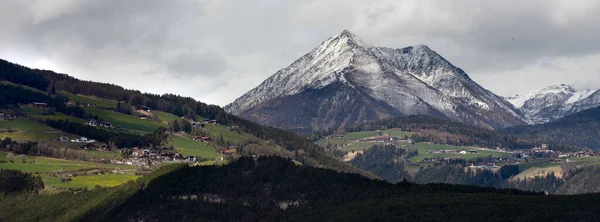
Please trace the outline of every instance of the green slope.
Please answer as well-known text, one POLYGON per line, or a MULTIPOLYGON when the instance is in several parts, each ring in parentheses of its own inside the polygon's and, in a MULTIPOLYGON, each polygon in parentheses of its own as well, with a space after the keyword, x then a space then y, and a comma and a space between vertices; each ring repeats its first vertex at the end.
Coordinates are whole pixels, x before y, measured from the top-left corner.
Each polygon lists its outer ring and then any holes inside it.
POLYGON ((68 97, 69 99, 79 103, 84 106, 88 104, 94 104, 98 107, 105 108, 116 108, 118 102, 114 100, 102 98, 94 96, 75 95, 75 94, 65 91, 60 90, 59 93, 64 95, 68 97))
POLYGON ((218 156, 218 153, 211 147, 204 143, 197 142, 190 139, 184 138, 177 136, 173 136, 172 139, 173 144, 179 153, 180 153, 184 156, 199 156, 205 158, 214 158, 218 156))
POLYGON ((173 114, 167 112, 161 111, 152 111, 152 114, 158 116, 159 120, 162 122, 171 122, 175 120, 181 118, 173 114))
POLYGON ((111 122, 113 124, 123 128, 136 131, 140 131, 149 133, 154 131, 160 127, 164 127, 164 125, 160 123, 141 119, 134 116, 128 115, 122 113, 111 111, 102 110, 93 108, 85 108, 86 112, 101 117, 105 121, 111 122))
POLYGON ((15 120, 5 121, 0 121, 0 130, 3 130, 0 133, 0 138, 4 138, 7 137, 17 139, 34 139, 38 138, 43 139, 55 139, 61 136, 62 134, 61 132, 55 129, 42 124, 32 120, 24 119, 20 118, 15 120), (10 129, 18 131, 16 132, 5 132, 10 129))

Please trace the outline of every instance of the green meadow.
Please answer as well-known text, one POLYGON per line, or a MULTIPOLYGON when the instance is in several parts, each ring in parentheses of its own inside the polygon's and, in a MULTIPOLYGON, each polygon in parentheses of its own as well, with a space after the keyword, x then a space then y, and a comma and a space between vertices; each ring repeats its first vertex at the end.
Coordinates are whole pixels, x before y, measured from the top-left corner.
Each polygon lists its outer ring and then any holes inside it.
POLYGON ((171 122, 175 120, 181 118, 173 114, 167 112, 161 111, 152 111, 152 115, 157 116, 161 122, 171 122))
POLYGON ((62 135, 61 131, 55 129, 32 120, 19 118, 14 120, 8 120, 0 121, 0 138, 9 137, 15 139, 37 139, 35 138, 44 139, 54 139, 62 135), (16 130, 16 132, 8 132, 7 133, 8 129, 16 130))
POLYGON ((506 155, 511 155, 507 153, 492 151, 475 149, 471 147, 466 147, 441 144, 415 143, 415 145, 418 151, 418 156, 413 157, 408 159, 414 162, 418 162, 423 160, 425 158, 433 158, 440 157, 444 158, 451 157, 459 157, 463 159, 470 160, 475 159, 479 157, 487 157, 491 155, 493 157, 502 157, 506 155), (475 154, 456 154, 450 153, 428 154, 428 150, 451 150, 464 151, 475 150, 478 152, 475 154))
POLYGON ((154 131, 160 127, 164 127, 164 125, 158 122, 141 119, 137 117, 117 112, 111 111, 102 110, 94 108, 86 108, 86 112, 90 113, 90 114, 99 116, 105 121, 107 121, 122 128, 149 133, 154 131))
POLYGON ((197 142, 190 139, 177 136, 173 136, 172 139, 173 146, 184 156, 198 156, 206 158, 213 158, 218 156, 218 153, 211 147, 205 143, 197 142))
POLYGON ((73 101, 78 102, 82 105, 86 106, 88 104, 96 104, 97 107, 106 108, 116 108, 117 104, 117 101, 103 98, 99 98, 94 96, 76 95, 72 93, 64 91, 59 91, 59 93, 64 95, 68 97, 69 99, 73 101))

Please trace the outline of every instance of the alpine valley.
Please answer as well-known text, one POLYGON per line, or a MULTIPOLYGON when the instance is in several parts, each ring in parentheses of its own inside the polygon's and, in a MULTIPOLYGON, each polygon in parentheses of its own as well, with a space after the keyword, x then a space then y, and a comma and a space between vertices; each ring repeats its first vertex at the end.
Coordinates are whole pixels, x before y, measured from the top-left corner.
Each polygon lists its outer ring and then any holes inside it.
POLYGON ((452 64, 426 45, 411 46, 399 49, 371 46, 366 44, 346 29, 340 35, 329 38, 287 67, 280 70, 259 85, 225 107, 228 112, 259 123, 297 132, 334 129, 389 117, 418 114, 443 117, 455 121, 486 128, 501 128, 530 123, 518 109, 501 97, 484 88, 471 79, 466 72, 452 64))

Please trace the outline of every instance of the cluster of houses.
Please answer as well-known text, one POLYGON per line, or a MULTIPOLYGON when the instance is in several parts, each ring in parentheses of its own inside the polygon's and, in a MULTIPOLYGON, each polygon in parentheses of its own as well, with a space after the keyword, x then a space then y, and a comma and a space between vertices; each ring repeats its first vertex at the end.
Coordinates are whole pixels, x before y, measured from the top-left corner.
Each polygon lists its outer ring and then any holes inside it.
POLYGON ((197 162, 196 156, 184 156, 179 153, 170 152, 168 148, 156 149, 144 149, 136 147, 131 150, 131 156, 126 158, 117 158, 111 159, 111 163, 141 166, 145 166, 154 165, 160 162, 177 162, 182 163, 186 162, 193 163, 197 162))
POLYGON ((600 155, 598 152, 590 151, 575 151, 577 152, 573 152, 563 153, 558 156, 559 158, 570 157, 589 157, 600 156, 600 155))
POLYGON ((116 126, 109 122, 105 121, 98 121, 94 119, 89 119, 86 123, 87 125, 95 127, 99 126, 102 127, 112 129, 116 128, 116 126))
POLYGON ((455 150, 430 150, 426 153, 431 154, 477 154, 477 150, 467 150, 469 151, 461 150, 463 151, 455 150))
POLYGON ((64 142, 81 143, 95 143, 96 141, 92 139, 89 139, 85 137, 77 137, 73 139, 69 140, 69 137, 65 135, 63 135, 56 140, 59 141, 64 142))
MULTIPOLYGON (((376 136, 363 138, 358 141, 361 142, 366 142, 377 143, 381 143, 385 145, 395 145, 399 143, 400 142, 408 143, 412 143, 412 140, 410 139, 401 139, 397 137, 394 137, 386 135, 382 135, 380 136, 376 136)), ((335 137, 338 138, 339 136, 335 137)), ((342 137, 339 138, 343 138, 343 135, 342 137)))
POLYGON ((69 99, 65 100, 65 105, 70 106, 88 107, 95 108, 96 106, 96 104, 92 104, 88 103, 84 105, 83 104, 79 104, 78 106, 78 103, 72 100, 67 100, 69 99))
POLYGON ((476 169, 492 170, 496 170, 500 168, 500 166, 499 166, 494 163, 490 163, 480 164, 471 163, 471 166, 470 164, 469 168, 476 169))

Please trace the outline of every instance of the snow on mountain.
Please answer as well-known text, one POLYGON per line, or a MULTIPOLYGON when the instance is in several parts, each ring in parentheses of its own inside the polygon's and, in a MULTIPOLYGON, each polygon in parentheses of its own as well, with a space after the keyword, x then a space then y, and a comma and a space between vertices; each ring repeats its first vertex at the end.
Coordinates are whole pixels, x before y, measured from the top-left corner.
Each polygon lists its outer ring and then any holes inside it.
POLYGON ((596 92, 588 89, 578 91, 568 85, 562 84, 550 86, 526 94, 509 97, 506 99, 520 110, 530 123, 535 124, 544 123, 558 119, 570 114, 600 105, 600 92, 597 92, 598 96, 598 102, 589 97, 596 92))
POLYGON ((587 109, 594 108, 600 106, 600 88, 599 90, 593 91, 587 91, 581 94, 582 95, 577 95, 579 99, 577 101, 573 101, 571 106, 568 112, 564 113, 567 115, 573 114, 587 109))
MULTIPOLYGON (((322 95, 335 95, 336 100, 331 100, 317 96, 322 105, 326 100, 335 103, 326 110, 313 107, 321 114, 306 111, 305 124, 307 128, 320 129, 328 120, 319 119, 314 116, 324 116, 341 120, 335 123, 328 123, 326 127, 338 127, 342 125, 357 124, 341 117, 350 114, 339 112, 345 108, 343 103, 336 104, 344 97, 338 92, 352 90, 358 93, 348 93, 346 97, 359 96, 361 100, 355 100, 351 107, 360 107, 356 104, 380 104, 381 109, 368 111, 378 113, 368 117, 392 115, 389 107, 382 107, 381 102, 395 108, 394 115, 401 113, 405 115, 416 114, 438 115, 466 123, 487 127, 501 127, 524 124, 524 119, 516 109, 502 98, 485 89, 470 79, 466 73, 426 46, 422 45, 396 49, 366 45, 353 34, 345 29, 340 35, 331 37, 287 67, 278 71, 258 86, 225 107, 228 112, 257 121, 280 127, 292 127, 282 123, 285 119, 275 121, 268 115, 273 115, 272 110, 290 110, 288 106, 299 106, 303 105, 286 103, 286 98, 302 103, 302 99, 312 100, 299 95, 310 95, 314 97, 317 90, 323 90, 322 95)), ((366 117, 356 116, 354 121, 367 121, 366 117)), ((293 128, 297 128, 304 123, 295 121, 293 128)), ((367 112, 363 109, 357 109, 359 113, 367 112)))

